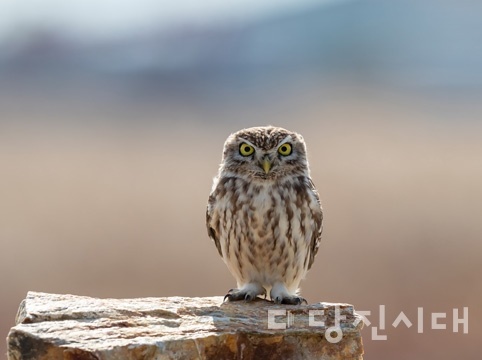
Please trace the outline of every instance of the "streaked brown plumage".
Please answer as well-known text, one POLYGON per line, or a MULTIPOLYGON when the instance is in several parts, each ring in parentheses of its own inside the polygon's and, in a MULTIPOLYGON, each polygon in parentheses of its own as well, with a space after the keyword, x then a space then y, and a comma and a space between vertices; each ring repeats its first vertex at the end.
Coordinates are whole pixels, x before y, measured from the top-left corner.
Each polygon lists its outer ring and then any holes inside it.
POLYGON ((322 227, 322 211, 318 195, 311 180, 304 141, 301 135, 281 128, 269 126, 245 129, 230 135, 224 145, 223 158, 208 201, 206 217, 208 232, 228 268, 237 281, 237 289, 230 290, 226 296, 229 300, 252 300, 257 296, 269 293, 271 299, 277 303, 298 304, 305 300, 297 294, 299 285, 312 265, 320 242, 322 227))

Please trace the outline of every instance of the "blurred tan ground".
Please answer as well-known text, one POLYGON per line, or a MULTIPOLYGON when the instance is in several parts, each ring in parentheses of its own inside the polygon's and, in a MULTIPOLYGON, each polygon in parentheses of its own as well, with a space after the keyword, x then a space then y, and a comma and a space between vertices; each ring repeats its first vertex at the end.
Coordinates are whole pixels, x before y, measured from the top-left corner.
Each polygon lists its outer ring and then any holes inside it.
MULTIPOLYGON (((137 114, 140 124, 130 127, 107 122, 88 126, 81 126, 84 117, 92 124, 98 118, 113 120, 126 115, 122 108, 102 112, 94 109, 56 114, 74 125, 45 124, 42 113, 30 108, 0 115, 14 119, 0 131, 0 287, 1 291, 0 332, 5 337, 13 322, 18 305, 28 290, 87 295, 99 297, 188 296, 222 295, 235 284, 206 233, 204 221, 205 203, 220 159, 223 142, 229 133, 243 127, 271 123, 303 133, 308 145, 313 178, 320 192, 325 212, 325 228, 322 247, 312 270, 303 284, 303 294, 311 301, 339 301, 353 303, 359 310, 371 310, 373 324, 378 322, 377 308, 381 303, 387 306, 387 341, 372 341, 370 327, 363 332, 367 359, 475 359, 479 357, 478 343, 481 334, 482 208, 482 149, 481 108, 460 106, 355 93, 342 94, 334 100, 320 104, 315 100, 294 102, 284 107, 289 111, 237 109, 230 117, 229 112, 199 112, 186 106, 176 114, 159 110, 137 114), (452 332, 452 309, 469 306, 469 335, 452 332), (430 312, 447 312, 447 330, 430 330, 430 312), (410 329, 394 328, 390 325, 401 310, 415 323, 410 329), (423 305, 426 314, 424 334, 417 334, 416 312, 423 305)), ((6 351, 4 342, 0 342, 0 354, 6 351)))

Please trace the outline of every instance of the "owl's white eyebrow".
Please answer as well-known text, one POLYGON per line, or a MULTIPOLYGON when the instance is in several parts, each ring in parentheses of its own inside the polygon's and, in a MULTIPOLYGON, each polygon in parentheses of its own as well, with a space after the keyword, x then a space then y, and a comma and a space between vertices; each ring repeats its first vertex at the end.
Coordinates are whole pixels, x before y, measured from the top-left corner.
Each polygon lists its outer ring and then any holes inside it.
POLYGON ((288 142, 293 140, 291 136, 292 135, 288 135, 279 143, 279 147, 280 146, 288 142))
POLYGON ((256 148, 256 146, 254 144, 247 140, 243 138, 239 138, 242 140, 241 143, 244 143, 242 142, 246 143, 254 148, 256 148))

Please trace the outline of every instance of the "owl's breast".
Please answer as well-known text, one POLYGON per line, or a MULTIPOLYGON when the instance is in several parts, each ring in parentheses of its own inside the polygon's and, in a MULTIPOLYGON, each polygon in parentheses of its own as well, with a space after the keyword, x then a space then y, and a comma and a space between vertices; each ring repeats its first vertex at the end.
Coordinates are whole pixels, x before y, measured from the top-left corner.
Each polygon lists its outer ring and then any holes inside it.
POLYGON ((210 214, 209 223, 219 240, 220 252, 229 269, 240 283, 252 279, 267 284, 282 280, 296 285, 307 271, 311 240, 317 230, 314 215, 319 204, 302 178, 285 183, 267 182, 251 182, 238 178, 229 179, 221 179, 211 197, 208 208, 210 214))
MULTIPOLYGON (((249 182, 240 178, 226 178, 221 180, 210 198, 209 211, 211 215, 210 220, 211 226, 219 236, 224 249, 223 253, 227 255, 231 251, 227 250, 235 244, 245 243, 259 246, 263 243, 262 252, 268 251, 264 247, 273 244, 273 251, 278 246, 285 244, 296 248, 298 244, 309 243, 315 230, 313 222, 313 207, 318 206, 315 199, 308 196, 308 189, 304 187, 301 181, 299 183, 249 182)), ((240 245, 234 250, 239 251, 240 245)))
POLYGON ((261 186, 253 185, 250 189, 247 194, 250 199, 251 206, 248 208, 247 227, 251 229, 250 235, 255 242, 264 242, 286 233, 287 226, 286 222, 282 220, 283 211, 286 205, 282 195, 278 188, 269 185, 261 186))

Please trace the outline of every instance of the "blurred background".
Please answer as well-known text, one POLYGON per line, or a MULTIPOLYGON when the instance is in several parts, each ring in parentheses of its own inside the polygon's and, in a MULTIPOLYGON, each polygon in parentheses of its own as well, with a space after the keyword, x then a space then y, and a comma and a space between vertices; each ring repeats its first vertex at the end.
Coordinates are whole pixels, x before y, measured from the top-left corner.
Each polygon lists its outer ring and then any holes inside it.
MULTIPOLYGON (((325 212, 323 243, 316 261, 301 289, 309 301, 349 302, 360 310, 372 311, 371 324, 378 326, 378 305, 386 305, 386 341, 372 341, 370 326, 363 330, 366 359, 475 359, 480 357, 482 244, 482 2, 474 0, 374 0, 192 1, 44 0, 35 4, 25 0, 1 0, 0 33, 0 332, 5 339, 19 304, 29 290, 100 297, 189 296, 223 295, 235 284, 205 231, 205 205, 227 135, 244 127, 272 124, 302 133, 307 141, 313 179, 319 190, 325 212), (452 332, 452 308, 469 307, 469 334, 452 332), (430 330, 431 313, 447 312, 447 330, 430 330), (413 323, 411 328, 390 325, 402 310, 413 323), (424 334, 417 334, 417 307, 424 307, 424 334)), ((5 341, 1 341, 0 353, 6 353, 5 341)))

